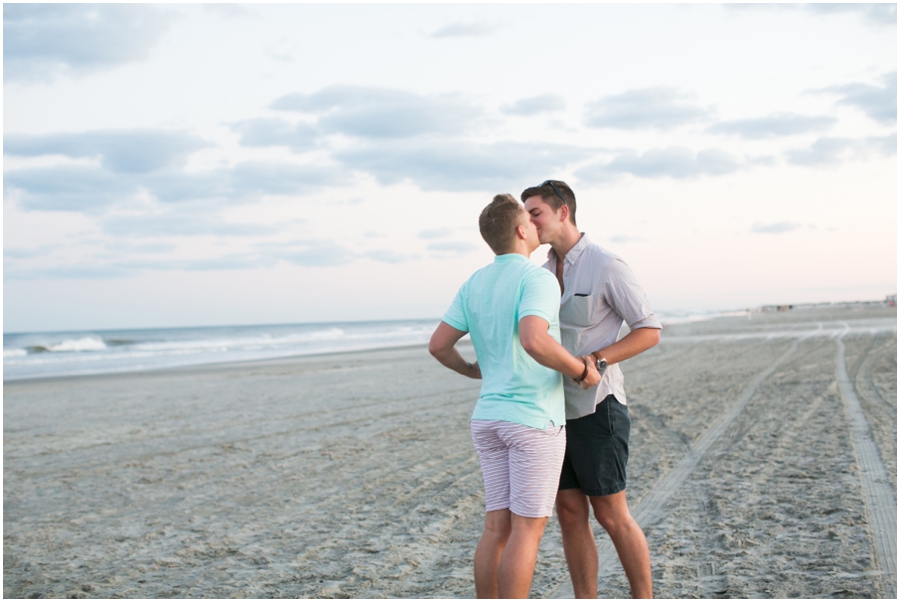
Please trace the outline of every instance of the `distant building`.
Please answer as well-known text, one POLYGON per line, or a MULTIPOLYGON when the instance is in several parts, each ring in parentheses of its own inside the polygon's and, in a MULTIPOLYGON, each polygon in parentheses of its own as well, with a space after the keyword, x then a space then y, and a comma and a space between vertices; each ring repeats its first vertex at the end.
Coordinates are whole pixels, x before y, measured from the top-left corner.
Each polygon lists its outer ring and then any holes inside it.
POLYGON ((793 309, 795 305, 770 305, 766 306, 763 306, 756 311, 763 312, 771 312, 775 311, 780 312, 788 311, 793 309))
POLYGON ((887 295, 885 300, 885 304, 890 307, 895 307, 897 302, 897 296, 898 295, 895 294, 891 295, 887 295))

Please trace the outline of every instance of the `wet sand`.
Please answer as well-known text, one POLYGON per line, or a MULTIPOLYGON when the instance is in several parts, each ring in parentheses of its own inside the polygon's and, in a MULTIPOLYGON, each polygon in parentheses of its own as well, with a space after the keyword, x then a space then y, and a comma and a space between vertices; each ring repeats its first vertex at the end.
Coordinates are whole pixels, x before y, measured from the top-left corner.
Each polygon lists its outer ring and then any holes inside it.
MULTIPOLYGON (((472 556, 484 520, 481 476, 467 425, 480 386, 439 366, 422 346, 390 350, 121 375, 6 383, 4 387, 4 596, 9 597, 320 597, 343 598, 473 597, 472 556)), ((668 327, 659 346, 623 364, 633 425, 628 497, 651 547, 656 596, 670 598, 834 597, 895 597, 896 585, 897 338, 894 308, 831 308, 727 318, 668 327)), ((571 597, 558 527, 551 518, 541 548, 531 597, 571 597)), ((607 536, 595 527, 601 554, 600 597, 628 597, 628 586, 607 536)))

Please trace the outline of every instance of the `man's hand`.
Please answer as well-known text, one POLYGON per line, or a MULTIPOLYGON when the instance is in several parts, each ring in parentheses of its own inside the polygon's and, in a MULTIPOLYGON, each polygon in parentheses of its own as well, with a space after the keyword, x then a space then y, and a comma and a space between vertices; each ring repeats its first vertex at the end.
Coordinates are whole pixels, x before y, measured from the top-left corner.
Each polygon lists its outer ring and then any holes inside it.
POLYGON ((477 361, 473 364, 468 363, 454 346, 466 333, 450 326, 441 321, 433 334, 429 343, 429 352, 443 365, 465 376, 475 379, 482 379, 481 371, 477 361))
POLYGON ((478 360, 471 365, 473 369, 473 373, 469 376, 474 379, 482 379, 482 376, 478 360))
POLYGON ((602 378, 597 369, 592 356, 586 356, 581 358, 585 363, 588 369, 587 375, 585 377, 579 384, 580 388, 584 390, 590 389, 598 384, 602 378))

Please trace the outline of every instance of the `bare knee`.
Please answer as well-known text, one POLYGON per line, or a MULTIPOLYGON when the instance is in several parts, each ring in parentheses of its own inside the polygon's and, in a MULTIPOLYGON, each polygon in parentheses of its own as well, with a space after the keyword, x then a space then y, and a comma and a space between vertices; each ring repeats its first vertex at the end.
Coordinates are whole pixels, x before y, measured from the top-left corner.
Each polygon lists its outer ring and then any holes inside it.
POLYGON ((495 540, 502 540, 504 541, 508 539, 512 531, 512 527, 510 524, 502 525, 487 525, 486 523, 484 531, 486 535, 495 540))
POLYGON ((593 508, 595 517, 604 530, 612 536, 620 532, 626 531, 636 524, 631 515, 624 497, 624 491, 621 496, 614 499, 609 499, 615 496, 610 496, 591 498, 591 505, 593 508))
POLYGON ((618 533, 624 526, 624 522, 621 517, 615 517, 608 514, 600 513, 595 512, 595 516, 598 522, 605 531, 612 536, 618 533))
POLYGON ((538 545, 542 538, 547 521, 547 517, 524 517, 513 513, 511 533, 508 542, 511 546, 515 542, 516 549, 523 545, 527 548, 533 547, 536 554, 538 545))
POLYGON ((547 517, 541 517, 535 518, 522 516, 512 513, 511 520, 513 529, 530 531, 543 530, 547 522, 547 517))
POLYGON ((505 543, 509 538, 512 530, 511 513, 507 510, 496 511, 488 512, 485 521, 483 537, 495 542, 501 542, 505 543))
POLYGON ((585 496, 577 489, 575 490, 564 490, 559 492, 556 501, 556 508, 557 514, 560 524, 563 529, 583 525, 589 523, 589 506, 587 496, 585 496))

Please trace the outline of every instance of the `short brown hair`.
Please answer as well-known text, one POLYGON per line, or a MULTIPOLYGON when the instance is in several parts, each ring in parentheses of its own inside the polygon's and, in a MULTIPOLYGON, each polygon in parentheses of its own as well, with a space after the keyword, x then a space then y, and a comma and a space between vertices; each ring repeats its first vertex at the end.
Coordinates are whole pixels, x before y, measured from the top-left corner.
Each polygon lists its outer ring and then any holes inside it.
POLYGON ((575 220, 576 206, 575 194, 565 182, 554 180, 548 180, 545 184, 538 186, 527 188, 521 195, 521 199, 523 203, 529 198, 536 196, 542 197, 543 201, 552 207, 554 211, 558 210, 563 204, 563 199, 569 210, 569 214, 573 225, 577 225, 575 220))
POLYGON ((492 202, 483 209, 479 219, 479 226, 482 237, 496 254, 500 255, 508 252, 512 249, 515 238, 515 231, 520 222, 520 217, 525 208, 509 194, 500 194, 495 196, 492 202))

